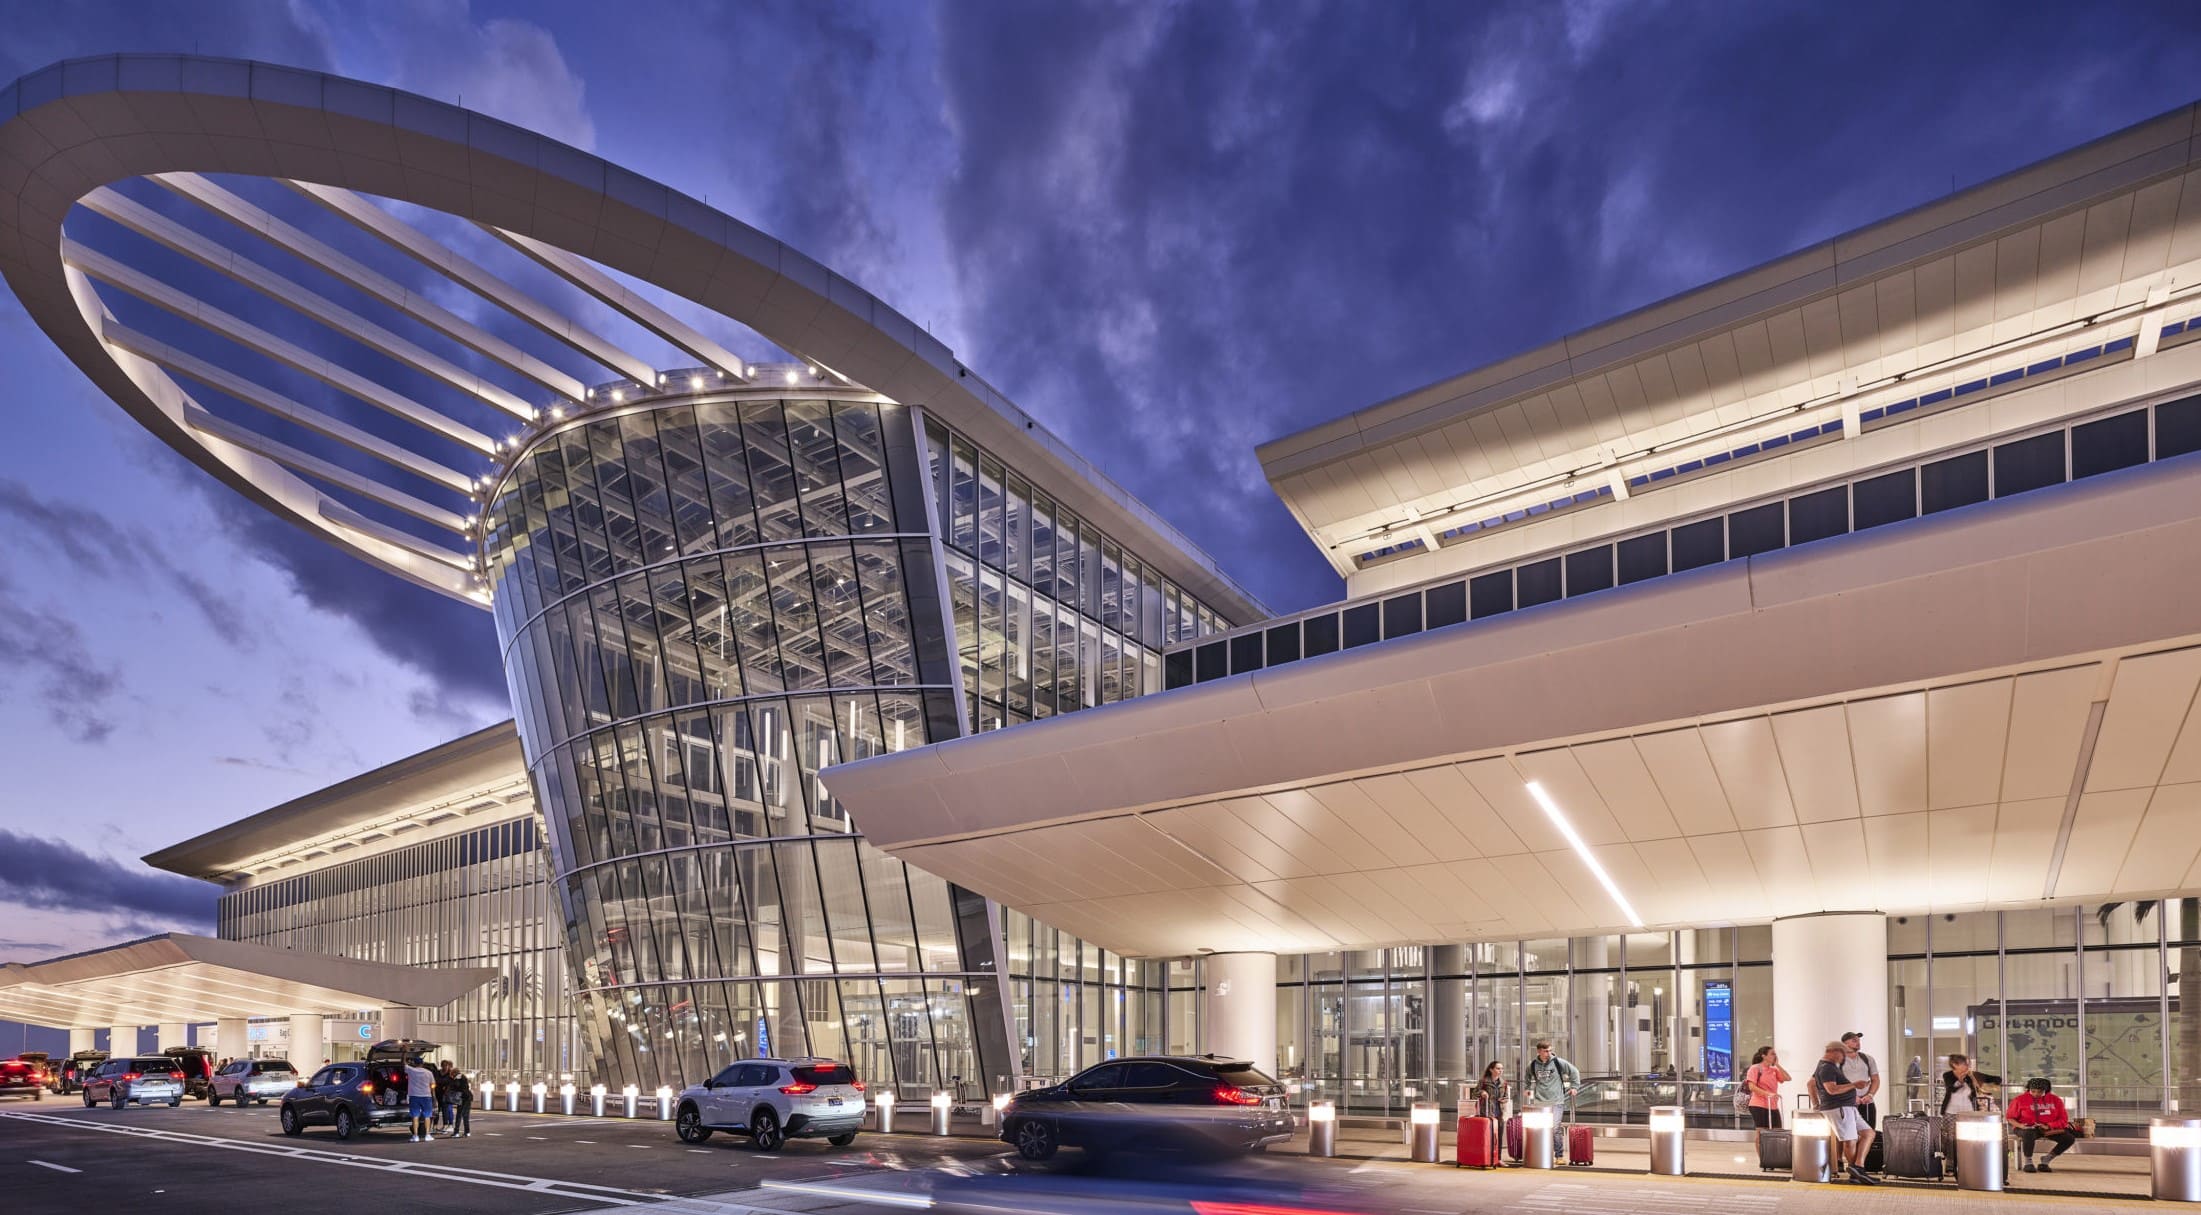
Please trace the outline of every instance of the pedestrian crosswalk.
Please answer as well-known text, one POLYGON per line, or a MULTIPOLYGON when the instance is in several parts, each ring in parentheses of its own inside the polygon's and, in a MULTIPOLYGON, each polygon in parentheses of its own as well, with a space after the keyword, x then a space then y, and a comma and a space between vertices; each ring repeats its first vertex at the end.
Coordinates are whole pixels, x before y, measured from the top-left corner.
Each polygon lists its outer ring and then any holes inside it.
POLYGON ((1558 1211, 1576 1215, 1773 1215, 1784 1197, 1779 1192, 1756 1192, 1740 1189, 1666 1185, 1622 1186, 1605 1184, 1557 1183, 1541 1187, 1516 1201, 1515 1208, 1528 1211, 1558 1211))

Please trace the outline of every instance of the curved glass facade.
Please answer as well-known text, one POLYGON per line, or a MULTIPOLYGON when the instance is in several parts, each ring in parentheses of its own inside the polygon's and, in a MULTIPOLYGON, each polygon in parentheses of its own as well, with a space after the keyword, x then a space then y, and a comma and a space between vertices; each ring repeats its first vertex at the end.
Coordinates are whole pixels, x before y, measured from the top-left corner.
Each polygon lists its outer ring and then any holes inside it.
POLYGON ((958 726, 913 427, 906 408, 860 393, 785 399, 745 388, 591 417, 545 433, 515 458, 484 520, 484 552, 523 742, 548 826, 589 1049, 606 1084, 682 1085, 746 1054, 822 1054, 851 1059, 868 1079, 914 1089, 983 1081, 970 980, 987 989, 977 1007, 999 1022, 984 904, 866 845, 816 776, 826 766, 955 735, 958 726))

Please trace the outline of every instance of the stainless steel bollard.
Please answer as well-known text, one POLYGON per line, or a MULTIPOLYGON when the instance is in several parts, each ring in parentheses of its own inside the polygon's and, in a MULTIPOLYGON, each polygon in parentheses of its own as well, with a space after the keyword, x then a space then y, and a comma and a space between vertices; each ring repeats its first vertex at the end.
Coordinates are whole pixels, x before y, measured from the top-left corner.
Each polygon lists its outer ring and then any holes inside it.
POLYGON ((1553 1153, 1554 1119, 1555 1111, 1549 1107, 1524 1110, 1520 1115, 1523 1145, 1522 1165, 1529 1168, 1547 1170, 1554 1167, 1553 1153))
POLYGON ((2151 1119, 2149 1138, 2151 1161, 2151 1196, 2157 1200, 2192 1203, 2201 1201, 2201 1118, 2178 1116, 2160 1116, 2151 1119))
POLYGON ((1686 1130, 1685 1111, 1681 1106, 1655 1106, 1649 1110, 1650 1147, 1649 1166, 1651 1174, 1667 1176, 1683 1176, 1686 1172, 1684 1143, 1686 1130))
POLYGON ((1335 1105, 1330 1101, 1312 1101, 1307 1108, 1310 1131, 1308 1155, 1318 1157, 1335 1157, 1337 1148, 1336 1139, 1337 1129, 1335 1105))
POLYGON ((1831 1122, 1823 1111, 1799 1111, 1794 1114, 1791 1128, 1792 1158, 1791 1179, 1795 1181, 1824 1183, 1830 1181, 1832 1176, 1835 1141, 1831 1122))
POLYGON ((1410 1159, 1420 1163, 1434 1163, 1438 1161, 1439 1121, 1440 1107, 1434 1103, 1416 1102, 1411 1106, 1409 1126, 1411 1130, 1410 1159))
POLYGON ((890 1133, 894 1131, 895 1095, 891 1090, 879 1092, 876 1098, 875 1105, 877 1120, 876 1130, 881 1133, 890 1133))
POLYGON ((2007 1152, 2003 1119, 1999 1113, 1978 1112, 1954 1115, 1954 1128, 1957 1180, 1960 1190, 1998 1192, 2004 1189, 2007 1164, 2007 1152))
POLYGON ((930 1101, 931 1109, 931 1133, 937 1136, 946 1136, 951 1133, 950 1126, 952 1107, 952 1096, 949 1092, 941 1091, 933 1094, 930 1101))

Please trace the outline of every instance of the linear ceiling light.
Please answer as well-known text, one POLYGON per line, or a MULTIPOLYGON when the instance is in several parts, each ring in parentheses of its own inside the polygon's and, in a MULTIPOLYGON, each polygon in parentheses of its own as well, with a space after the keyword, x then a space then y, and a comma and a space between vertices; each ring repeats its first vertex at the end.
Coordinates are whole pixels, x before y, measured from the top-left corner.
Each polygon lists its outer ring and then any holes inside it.
POLYGON ((1595 876, 1632 925, 1637 928, 1644 928, 1645 924, 1609 874, 1588 848, 1559 807, 1538 781, 1526 782, 1527 790, 1580 859, 1595 876))

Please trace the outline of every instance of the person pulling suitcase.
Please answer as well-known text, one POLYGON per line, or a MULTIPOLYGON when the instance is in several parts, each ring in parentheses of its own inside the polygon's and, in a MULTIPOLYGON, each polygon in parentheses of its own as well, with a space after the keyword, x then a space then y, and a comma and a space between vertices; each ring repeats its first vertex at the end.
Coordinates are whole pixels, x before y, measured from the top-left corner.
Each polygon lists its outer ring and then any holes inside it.
MULTIPOLYGON (((1535 1045, 1535 1054, 1525 1069, 1522 1083, 1521 1104, 1524 1109, 1549 1108, 1563 1112, 1569 1109, 1580 1085, 1580 1073, 1572 1063, 1555 1054, 1550 1040, 1539 1040, 1535 1045)), ((1552 1141, 1556 1155, 1564 1156, 1565 1136, 1555 1124, 1552 1141)))

